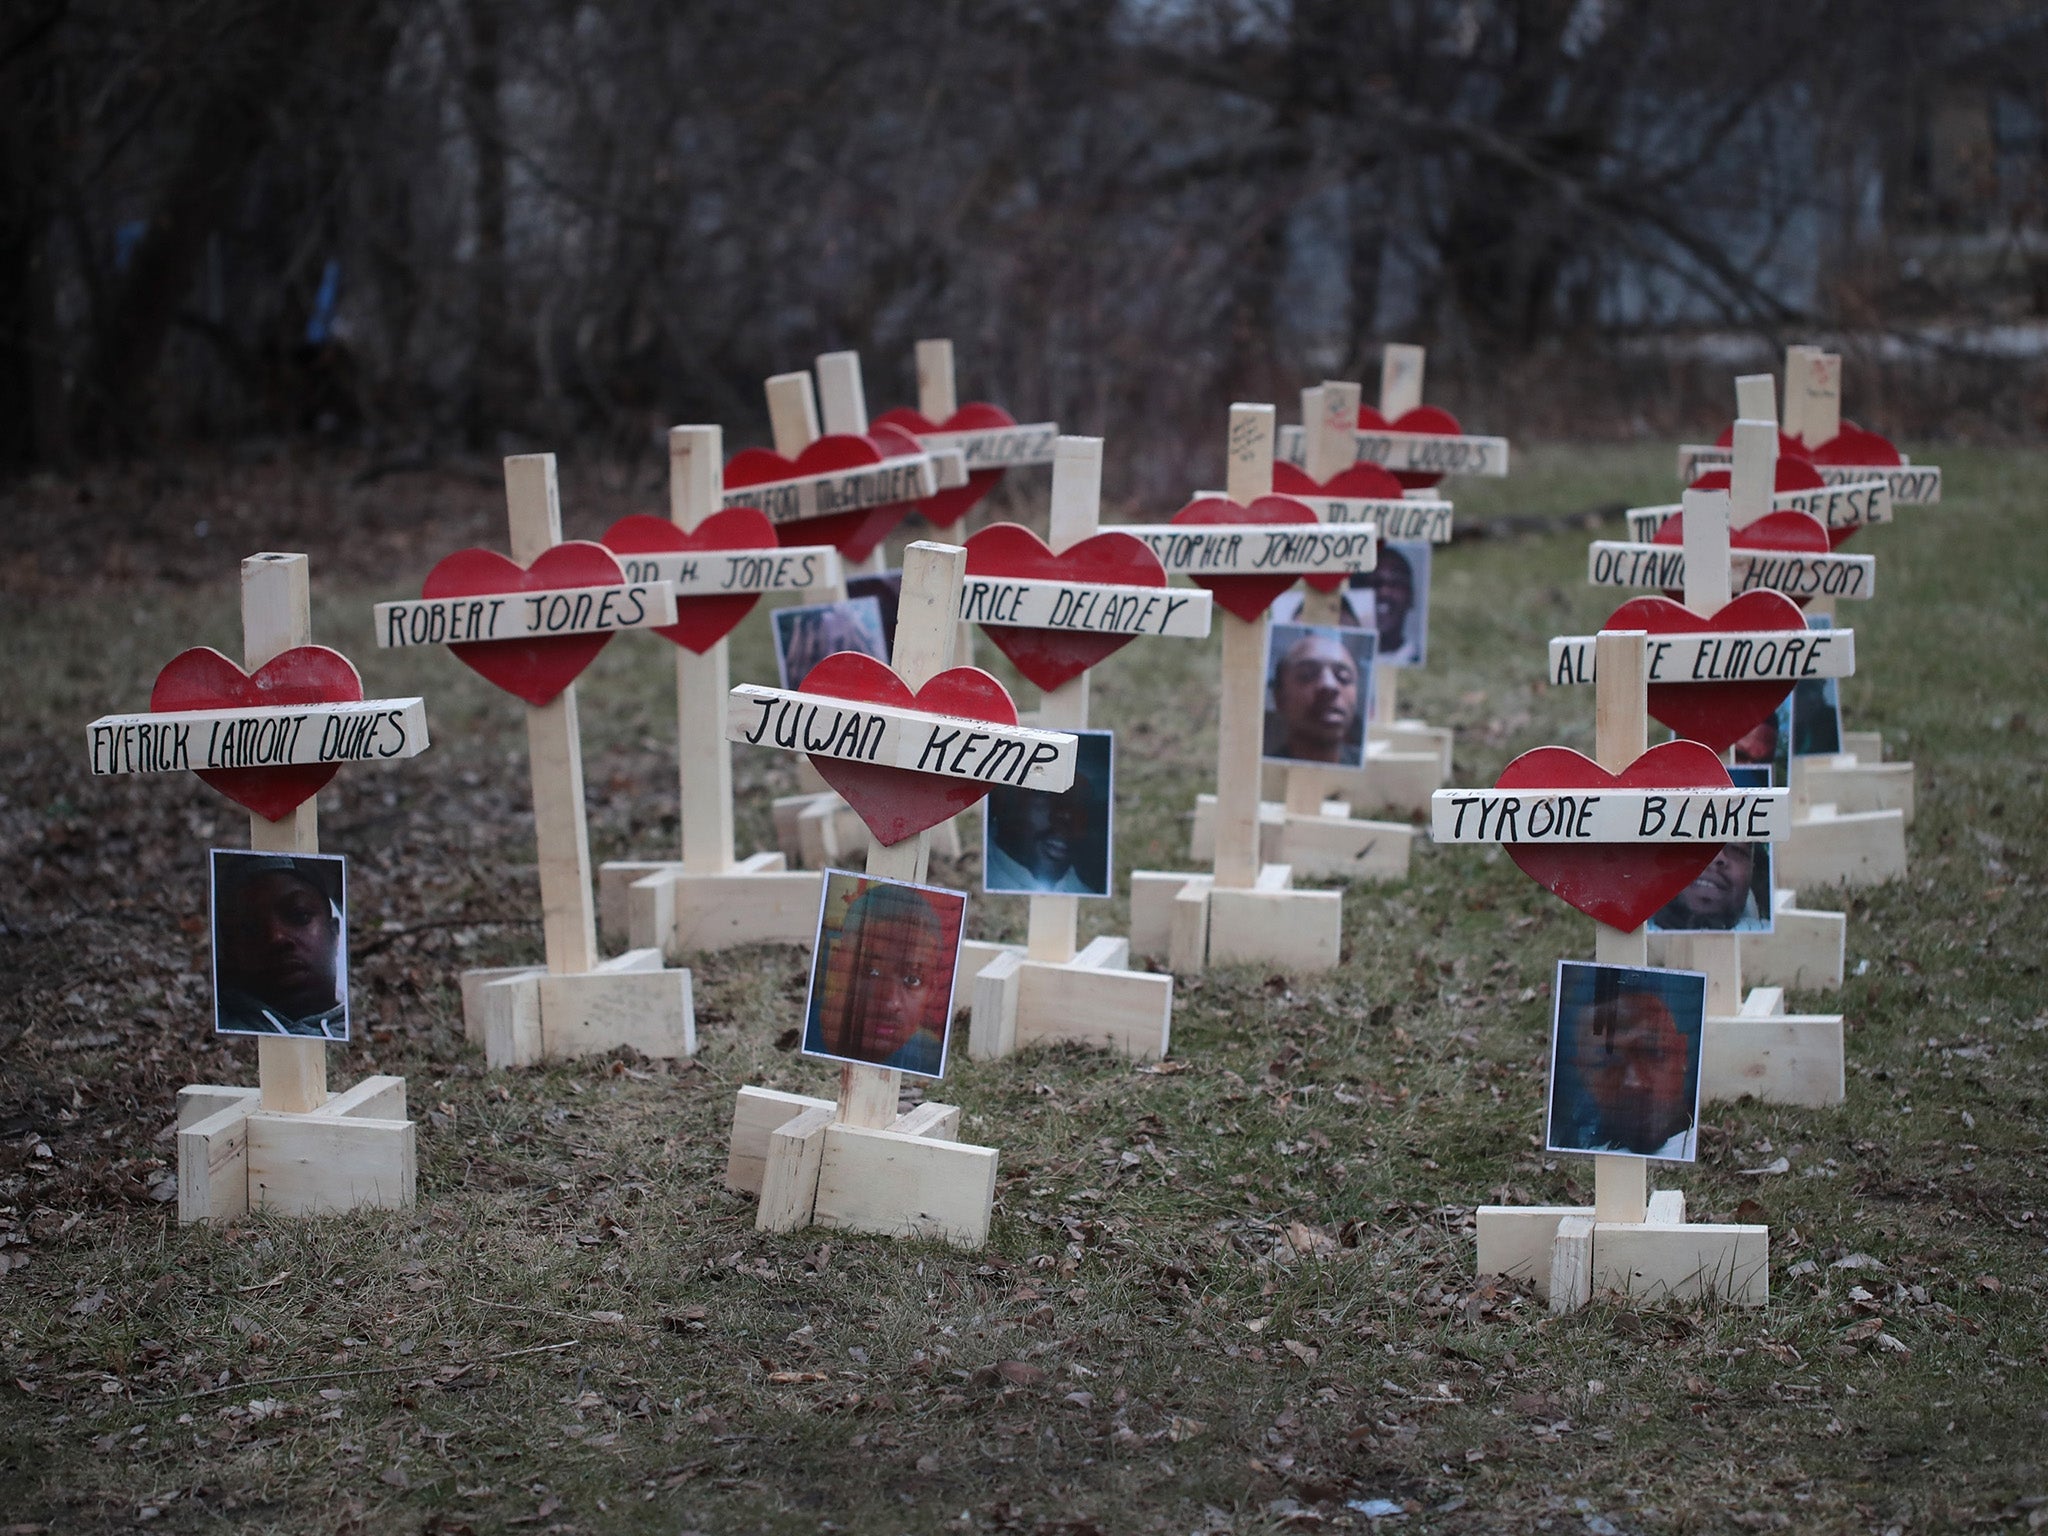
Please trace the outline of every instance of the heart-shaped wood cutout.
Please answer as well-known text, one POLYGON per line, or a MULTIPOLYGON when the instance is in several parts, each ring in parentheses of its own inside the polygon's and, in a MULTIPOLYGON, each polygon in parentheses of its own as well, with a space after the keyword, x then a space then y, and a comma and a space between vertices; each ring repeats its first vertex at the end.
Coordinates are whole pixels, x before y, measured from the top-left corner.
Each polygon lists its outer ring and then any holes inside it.
MULTIPOLYGON (((1718 752, 1728 747, 1773 713, 1795 685, 1789 681, 1651 683, 1647 690, 1647 711, 1681 738, 1702 743, 1718 752)), ((1780 592, 1757 590, 1736 597, 1710 617, 1699 617, 1681 603, 1659 596, 1641 596, 1622 604, 1601 627, 1607 630, 1643 630, 1652 635, 1780 630, 1803 634, 1806 626, 1798 605, 1780 592)))
MULTIPOLYGON (((1752 551, 1780 553, 1827 554, 1834 546, 1825 525, 1809 514, 1788 509, 1771 513, 1729 533, 1731 551, 1752 551)), ((1683 511, 1664 522, 1652 539, 1653 544, 1683 546, 1683 511)), ((1667 591, 1666 595, 1675 601, 1682 600, 1682 593, 1667 591)), ((1805 599, 1789 599, 1803 609, 1805 599)))
POLYGON ((1810 450, 1812 461, 1817 464, 1858 467, 1871 466, 1895 467, 1904 464, 1904 459, 1895 446, 1882 435, 1862 428, 1845 419, 1840 425, 1836 436, 1810 450))
MULTIPOLYGON (((1436 406, 1418 405, 1391 421, 1370 405, 1360 405, 1358 425, 1361 429, 1413 434, 1462 436, 1462 425, 1453 414, 1436 406)), ((1400 471, 1391 473, 1398 484, 1406 488, 1426 488, 1436 486, 1444 477, 1441 472, 1400 471)))
MULTIPOLYGON (((635 514, 619 520, 605 534, 601 542, 615 554, 668 554, 697 551, 772 550, 780 547, 774 526, 758 508, 736 507, 716 512, 688 533, 669 520, 646 514, 635 514)), ((723 595, 677 595, 678 623, 656 628, 653 632, 700 655, 727 636, 760 600, 760 592, 723 595)))
MULTIPOLYGON (((975 667, 954 667, 936 674, 914 693, 885 663, 861 653, 848 651, 832 653, 813 666, 800 685, 799 692, 1008 725, 1017 724, 1015 705, 998 679, 975 667)), ((979 802, 988 792, 988 784, 924 772, 817 756, 809 760, 825 782, 845 799, 881 845, 891 846, 931 828, 979 802)))
MULTIPOLYGON (((1318 520, 1309 506, 1284 495, 1269 495, 1257 498, 1246 507, 1226 497, 1201 497, 1182 508, 1171 520, 1174 525, 1316 524, 1318 520)), ((1194 576, 1195 583, 1210 591, 1218 604, 1247 623, 1255 622, 1280 594, 1292 586, 1298 578, 1293 575, 1257 576, 1194 576)))
MULTIPOLYGON (((328 647, 308 645, 285 650, 250 675, 217 649, 196 646, 177 655, 161 670, 151 691, 151 713, 361 701, 364 696, 360 675, 346 657, 328 647)), ((339 769, 335 763, 258 768, 200 770, 197 775, 211 787, 266 820, 279 822, 327 785, 339 769)))
MULTIPOLYGON (((750 486, 873 466, 890 459, 923 452, 916 439, 895 426, 876 426, 867 434, 827 434, 812 441, 793 460, 769 449, 748 448, 735 455, 724 467, 723 485, 728 492, 746 489, 750 486)), ((916 503, 902 502, 777 524, 778 539, 784 546, 831 545, 852 561, 865 560, 916 503)))
MULTIPOLYGON (((965 542, 968 575, 1130 586, 1166 586, 1169 580, 1160 561, 1142 541, 1126 533, 1098 533, 1057 555, 1031 531, 1017 524, 997 523, 978 531, 965 542)), ((982 631, 1028 680, 1047 692, 1072 680, 1137 637, 1125 634, 1098 634, 986 624, 982 631)))
MULTIPOLYGON (((918 437, 930 434, 974 431, 1016 426, 1015 420, 1004 408, 985 402, 971 402, 960 407, 943 422, 935 423, 914 408, 900 407, 886 412, 875 420, 874 426, 892 426, 918 437)), ((989 494, 1004 477, 1004 468, 969 470, 967 484, 940 490, 936 495, 915 503, 915 510, 936 528, 949 528, 989 494)))
MULTIPOLYGON (((1678 843, 1575 845, 1503 844, 1514 862, 1532 879, 1579 911, 1611 927, 1632 932, 1686 888, 1713 860, 1722 845, 1678 843)), ((1731 782, 1723 764, 1711 750, 1695 741, 1672 741, 1652 747, 1616 776, 1579 752, 1558 746, 1539 747, 1512 760, 1495 783, 1501 789, 1660 789, 1727 788, 1731 782)))
MULTIPOLYGON (((422 585, 423 599, 494 595, 624 584, 624 575, 612 553, 601 544, 578 539, 552 546, 524 569, 502 554, 481 548, 462 549, 444 558, 430 571, 422 585)), ((576 679, 611 639, 609 632, 450 644, 450 652, 489 682, 537 707, 549 703, 576 679)))
MULTIPOLYGON (((1400 500, 1403 496, 1403 483, 1382 466, 1368 462, 1356 463, 1324 482, 1317 482, 1304 470, 1286 460, 1276 460, 1273 470, 1273 492, 1285 496, 1316 496, 1359 499, 1400 500)), ((1335 592, 1347 579, 1343 572, 1324 575, 1311 575, 1303 578, 1311 587, 1324 592, 1335 592)))
MULTIPOLYGON (((1825 489, 1826 483, 1811 461, 1805 459, 1780 457, 1775 463, 1774 494, 1825 489)), ((1729 491, 1732 487, 1732 469, 1720 468, 1701 473, 1688 489, 1729 491)), ((1831 549, 1837 548, 1857 531, 1855 526, 1827 529, 1831 549)))

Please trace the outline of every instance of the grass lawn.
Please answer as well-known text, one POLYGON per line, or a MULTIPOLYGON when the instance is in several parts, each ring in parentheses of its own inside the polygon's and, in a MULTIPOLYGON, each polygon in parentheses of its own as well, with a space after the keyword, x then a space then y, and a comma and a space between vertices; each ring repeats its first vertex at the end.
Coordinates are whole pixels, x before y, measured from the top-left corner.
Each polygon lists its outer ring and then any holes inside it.
MULTIPOLYGON (((1846 716, 1918 765, 1910 879, 1859 894, 1801 893, 1851 913, 1846 988, 1791 1003, 1848 1015, 1849 1103, 1838 1111, 1712 1106, 1696 1166, 1669 1170, 1698 1218, 1769 1222, 1772 1302, 1764 1311, 1604 1304, 1552 1318, 1522 1286, 1473 1279, 1475 1205, 1590 1200, 1590 1164, 1540 1150, 1549 982, 1559 956, 1591 957, 1593 928, 1490 850, 1419 848, 1409 884, 1347 893, 1343 968, 1314 978, 1223 968, 1180 986, 1171 1061, 1150 1070, 1081 1050, 956 1065, 942 1096, 965 1107, 964 1136, 1002 1150, 994 1235, 983 1253, 814 1232, 767 1238, 720 1180, 733 1091, 747 1083, 824 1093, 829 1073, 792 1053, 804 971, 796 949, 728 951, 694 967, 701 1055, 681 1068, 624 1060, 494 1074, 461 1041, 457 972, 540 954, 519 708, 441 653, 372 650, 368 604, 412 592, 433 554, 494 532, 492 490, 399 479, 360 489, 319 468, 30 487, 14 496, 0 578, 0 648, 12 659, 0 767, 0 1532, 193 1532, 1280 1531, 1326 1527, 1445 1531, 1918 1531, 2048 1524, 2048 978, 2043 977, 2048 721, 2048 454, 1942 449, 1947 498, 1855 541, 1879 557, 1878 601, 1849 607, 1863 671, 1843 687, 1846 716), (317 636, 352 653, 372 694, 426 693, 436 746, 419 761, 346 771, 322 800, 323 846, 352 858, 358 1041, 333 1052, 332 1080, 403 1072, 420 1129, 420 1204, 409 1212, 182 1230, 174 1221, 172 1103, 183 1082, 255 1080, 252 1048, 208 1037, 203 848, 243 841, 240 813, 193 780, 88 779, 81 726, 99 712, 141 708, 156 668, 187 643, 239 651, 234 561, 261 546, 312 550, 317 636), (109 510, 123 487, 150 501, 130 522, 109 510)), ((1591 746, 1592 691, 1544 688, 1544 640, 1591 630, 1620 597, 1585 585, 1585 527, 1459 544, 1437 559, 1432 663, 1405 699, 1458 734, 1457 783, 1478 785, 1531 745, 1591 746)), ((1095 718, 1120 730, 1119 868, 1186 868, 1186 814, 1213 776, 1215 643, 1136 643, 1098 669, 1095 718)), ((611 645, 581 688, 595 855, 656 856, 675 840, 671 669, 663 646, 635 637, 611 645)), ((1669 499, 1668 449, 1532 450, 1510 482, 1453 487, 1462 520, 1669 499)), ((768 845, 767 796, 794 779, 785 759, 739 753, 741 850, 768 845)), ((592 536, 635 497, 616 486, 584 503, 567 464, 570 533, 592 536)), ((974 932, 1020 934, 1023 902, 976 898, 974 932)), ((760 619, 736 639, 735 680, 772 674, 760 619)), ((1120 901, 1084 910, 1084 934, 1121 928, 1120 901)), ((973 860, 933 866, 940 883, 973 884, 973 860)))

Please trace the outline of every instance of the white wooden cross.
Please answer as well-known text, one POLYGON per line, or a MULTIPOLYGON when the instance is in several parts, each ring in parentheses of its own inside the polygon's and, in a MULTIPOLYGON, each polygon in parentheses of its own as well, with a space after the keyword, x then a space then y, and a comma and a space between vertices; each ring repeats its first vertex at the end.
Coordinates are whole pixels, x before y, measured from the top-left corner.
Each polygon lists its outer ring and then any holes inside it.
MULTIPOLYGON (((197 1085, 181 1088, 178 1101, 178 1212, 181 1223, 230 1220, 252 1209, 293 1216, 412 1205, 416 1191, 416 1128, 407 1118, 405 1079, 387 1074, 368 1077, 337 1096, 328 1091, 326 1039, 267 1037, 257 1039, 259 1087, 197 1085)), ((423 701, 411 698, 350 704, 250 707, 102 718, 87 729, 94 773, 133 772, 374 760, 414 756, 428 745, 423 701)), ((285 651, 311 644, 308 560, 303 554, 261 553, 242 562, 243 670, 252 674, 285 651)), ((250 848, 257 851, 309 855, 319 851, 317 796, 309 796, 280 821, 250 813, 250 848)))
MULTIPOLYGON (((1173 977, 1129 970, 1130 940, 1106 935, 1078 946, 1078 896, 1040 893, 1029 898, 1026 946, 968 943, 961 962, 961 982, 972 1008, 968 1051, 976 1059, 999 1058, 1025 1045, 1069 1041, 1111 1047, 1141 1060, 1162 1057, 1170 1045, 1173 977)), ((1058 438, 1054 462, 1047 545, 1057 555, 1098 533, 1102 439, 1069 436, 1058 438)), ((1213 611, 1206 591, 1132 589, 1134 602, 1160 617, 1146 633, 1207 635, 1213 611), (1176 600, 1169 619, 1164 607, 1176 600)), ((1090 673, 1086 671, 1044 694, 1036 718, 1042 726, 1069 732, 1089 727, 1090 673)), ((971 606, 974 577, 962 603, 971 606)))
MULTIPOLYGON (((845 1063, 835 1101, 746 1086, 735 1104, 726 1179, 730 1188, 759 1194, 758 1228, 781 1232, 812 1224, 899 1236, 936 1237, 969 1249, 986 1243, 998 1155, 996 1149, 960 1143, 958 1107, 928 1102, 899 1115, 899 1070, 845 1063)), ((958 736, 962 721, 786 690, 739 689, 734 694, 741 707, 729 730, 742 738, 770 711, 788 702, 830 712, 830 722, 814 726, 812 739, 836 738, 830 755, 932 769, 934 741, 958 736)), ((966 555, 961 548, 920 541, 907 546, 893 670, 913 692, 951 665, 966 555)), ((976 724, 982 734, 1029 749, 1021 760, 1005 752, 1003 773, 1034 774, 1046 789, 1071 785, 1076 739, 1066 733, 976 724)), ((869 842, 866 873, 898 881, 924 881, 931 848, 929 831, 891 845, 869 842)), ((987 769, 990 755, 983 752, 972 766, 987 769)), ((956 772, 949 755, 940 759, 942 771, 956 772)))
MULTIPOLYGON (((575 682, 570 683, 544 705, 525 705, 546 964, 472 970, 462 977, 466 1035, 494 1068, 603 1053, 626 1044, 653 1058, 687 1057, 696 1051, 690 972, 665 968, 660 947, 635 948, 606 961, 598 950, 575 682)), ((504 461, 511 555, 524 568, 562 541, 560 500, 554 454, 511 456, 504 461)), ((651 621, 674 622, 673 590, 664 582, 648 583, 666 604, 651 621)))
MULTIPOLYGON (((1261 774, 1266 687, 1265 660, 1269 619, 1263 610, 1251 621, 1223 612, 1213 872, 1208 876, 1140 870, 1132 876, 1132 946, 1135 953, 1166 956, 1174 972, 1198 972, 1211 963, 1257 960, 1307 971, 1338 964, 1342 928, 1341 892, 1293 890, 1290 864, 1264 861, 1261 846, 1261 774)), ((1345 531, 1314 524, 1297 533, 1290 525, 1170 525, 1136 525, 1128 529, 1153 545, 1170 572, 1301 574, 1368 569, 1376 558, 1376 540, 1353 547, 1345 531)), ((1234 404, 1231 409, 1225 495, 1244 507, 1271 492, 1275 412, 1270 404, 1234 404)), ((1326 818, 1356 854, 1352 823, 1326 818)))
MULTIPOLYGON (((1354 414, 1351 424, 1354 445, 1349 462, 1378 464, 1394 472, 1503 477, 1509 472, 1509 441, 1500 437, 1402 432, 1358 425, 1354 414)), ((1423 347, 1389 343, 1383 352, 1379 413, 1390 421, 1421 404, 1425 359, 1423 347)), ((1289 427, 1279 433, 1278 456, 1306 468, 1309 450, 1305 428, 1289 427)))
MULTIPOLYGON (((759 942, 808 943, 813 930, 821 878, 813 871, 792 871, 779 850, 735 857, 731 746, 725 739, 730 675, 729 640, 722 638, 703 652, 675 646, 681 861, 609 861, 599 867, 600 933, 625 936, 631 949, 654 947, 674 959, 702 950, 759 942)), ((620 556, 629 579, 673 579, 684 566, 703 574, 712 592, 796 593, 807 599, 822 591, 845 592, 839 554, 829 546, 791 546, 759 553, 620 556)), ((690 533, 722 509, 723 432, 715 425, 674 426, 669 433, 671 522, 690 533)))
MULTIPOLYGON (((1595 1153, 1595 1200, 1592 1208, 1482 1206, 1477 1213, 1478 1273, 1529 1277, 1556 1312, 1583 1305, 1595 1291, 1611 1290, 1647 1299, 1686 1299, 1712 1293, 1739 1304, 1760 1305, 1769 1300, 1768 1229, 1759 1225, 1688 1224, 1682 1191, 1649 1192, 1647 1159, 1595 1153)), ((1641 631, 1605 631, 1596 638, 1596 760, 1608 773, 1620 774, 1647 749, 1647 636, 1641 631)), ((1597 923, 1595 960, 1602 964, 1642 967, 1647 963, 1644 929, 1624 930, 1597 923)), ((1445 789, 1437 795, 1439 838, 1460 841, 1496 840, 1477 835, 1443 838, 1447 815, 1469 792, 1445 789)), ((1782 836, 1776 811, 1759 821, 1743 820, 1743 832, 1782 836)), ((1493 789, 1465 809, 1469 817, 1479 802, 1501 806, 1501 791, 1493 789)), ((1782 807, 1782 791, 1767 791, 1761 801, 1782 807)), ((1755 806, 1758 792, 1744 792, 1755 806)))

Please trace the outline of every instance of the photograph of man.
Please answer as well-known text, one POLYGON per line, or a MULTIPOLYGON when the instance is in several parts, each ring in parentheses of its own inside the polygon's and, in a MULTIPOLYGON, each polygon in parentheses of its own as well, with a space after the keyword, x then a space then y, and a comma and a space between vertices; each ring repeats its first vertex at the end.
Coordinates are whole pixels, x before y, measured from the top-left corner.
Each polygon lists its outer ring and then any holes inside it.
MULTIPOLYGON (((1731 932, 1746 933, 1772 932, 1774 928, 1770 843, 1760 842, 1726 844, 1706 869, 1683 891, 1648 920, 1650 931, 1673 933, 1731 932)), ((1729 769, 1732 784, 1742 788, 1769 788, 1770 772, 1768 767, 1736 764, 1729 769)))
POLYGON ((1365 722, 1370 713, 1375 640, 1373 630, 1279 623, 1270 625, 1267 656, 1268 695, 1262 755, 1270 759, 1361 767, 1365 751, 1365 722))
POLYGON ((1105 898, 1112 894, 1113 798, 1113 732, 1080 730, 1075 779, 1070 789, 1055 793, 998 785, 984 802, 984 890, 991 894, 1067 894, 1105 898))
POLYGON ((835 603, 784 607, 772 614, 778 670, 782 688, 799 688, 804 677, 825 656, 841 651, 857 651, 887 663, 889 654, 884 635, 880 605, 876 597, 868 596, 835 603))
POLYGON ((1784 704, 1733 744, 1732 753, 1734 765, 1763 766, 1775 776, 1772 782, 1784 784, 1786 735, 1784 729, 1784 704))
POLYGON ((1706 977, 1703 973, 1560 961, 1556 981, 1547 1147, 1553 1151, 1615 1153, 1677 1161, 1695 1160, 1706 977))
POLYGON ((1345 595, 1346 621, 1374 627, 1377 637, 1376 663, 1389 666, 1418 667, 1426 663, 1427 616, 1432 547, 1427 540, 1399 540, 1380 543, 1375 569, 1351 577, 1345 595))
POLYGON ((1791 720, 1791 756, 1831 755, 1841 751, 1841 733, 1838 680, 1834 678, 1801 679, 1795 686, 1789 701, 1791 720))
POLYGON ((934 1079, 943 1075, 952 1013, 953 978, 964 925, 965 893, 827 870, 801 1051, 808 1056, 887 1067, 934 1079))
POLYGON ((210 851, 211 910, 216 1032, 227 1034, 281 1035, 345 1041, 350 1038, 347 999, 345 860, 341 856, 289 855, 218 849, 210 851))

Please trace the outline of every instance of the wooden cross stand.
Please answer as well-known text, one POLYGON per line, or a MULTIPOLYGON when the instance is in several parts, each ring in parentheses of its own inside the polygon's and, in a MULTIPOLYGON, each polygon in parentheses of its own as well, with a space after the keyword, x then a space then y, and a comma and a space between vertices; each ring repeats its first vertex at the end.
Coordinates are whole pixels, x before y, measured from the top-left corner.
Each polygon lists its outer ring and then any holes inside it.
POLYGON ((555 457, 537 453, 504 460, 512 560, 478 549, 444 558, 428 576, 422 601, 377 605, 379 644, 453 643, 465 664, 525 700, 546 965, 476 969, 461 977, 466 1033, 494 1069, 603 1053, 624 1044, 656 1059, 687 1057, 696 1050, 689 972, 665 967, 661 948, 649 945, 602 961, 596 935, 575 678, 616 631, 676 624, 675 590, 667 581, 629 582, 608 550, 584 541, 563 542, 555 457), (559 608, 573 616, 560 626, 517 629, 502 621, 485 634, 466 627, 477 610, 547 615, 559 608))
MULTIPOLYGON (((1682 1190, 1649 1191, 1646 1159, 1596 1152, 1593 1207, 1481 1207, 1477 1214, 1477 1273, 1527 1277, 1555 1312, 1587 1303, 1595 1291, 1613 1291, 1646 1299, 1691 1299, 1712 1293, 1737 1304, 1762 1305, 1768 1300, 1768 1228, 1759 1225, 1687 1223, 1682 1190)), ((1719 841, 1721 831, 1738 830, 1746 840, 1777 840, 1787 828, 1786 791, 1603 789, 1550 795, 1536 790, 1440 791, 1435 800, 1435 837, 1448 842, 1535 842, 1672 841, 1687 826, 1694 841, 1719 841)), ((1595 643, 1596 759, 1605 774, 1623 775, 1644 756, 1647 739, 1647 634, 1639 631, 1602 631, 1595 643)), ((1643 966, 1647 960, 1641 920, 1630 930, 1599 923, 1595 959, 1604 964, 1643 966)))
MULTIPOLYGON (((1647 646, 1646 683, 1670 696, 1674 684, 1724 694, 1733 685, 1852 675, 1854 667, 1853 630, 1808 631, 1795 608, 1772 603, 1789 624, 1747 632, 1711 624, 1730 604, 1727 580, 1731 498, 1727 491, 1685 492, 1682 522, 1689 572, 1684 608, 1709 628, 1659 613, 1660 598, 1628 604, 1608 622, 1620 628, 1644 619, 1674 625, 1653 629, 1647 646)), ((1731 1101, 1747 1093, 1763 1101, 1823 1107, 1841 1103, 1846 1093, 1841 1015, 1787 1015, 1782 984, 1743 989, 1743 961, 1750 946, 1764 934, 1646 934, 1648 951, 1659 962, 1699 970, 1707 977, 1701 1078, 1703 1099, 1731 1101)), ((1551 640, 1549 674, 1553 684, 1592 682, 1596 639, 1589 636, 1551 640)), ((1708 746, 1720 752, 1748 718, 1739 709, 1714 721, 1713 703, 1691 719, 1667 709, 1667 719, 1682 736, 1698 730, 1708 746)), ((1775 426, 1767 422, 1740 421, 1735 438, 1739 458, 1774 445, 1775 426)), ((1759 477, 1745 475, 1737 494, 1748 500, 1749 522, 1768 506, 1759 477)), ((1839 914, 1809 913, 1808 927, 1832 918, 1838 953, 1843 922, 1839 914)), ((1792 895, 1787 891, 1776 918, 1785 922, 1792 895)))
POLYGON ((681 861, 608 861, 599 867, 600 938, 624 939, 630 949, 658 948, 670 960, 704 950, 757 942, 809 943, 821 888, 817 873, 789 870, 780 851, 735 857, 730 743, 726 739, 730 629, 746 616, 757 594, 843 591, 840 557, 830 546, 781 546, 766 518, 751 508, 722 508, 722 433, 718 426, 681 426, 670 429, 670 521, 640 515, 622 520, 604 537, 630 580, 667 581, 675 587, 679 614, 688 617, 693 604, 704 614, 696 633, 660 632, 675 642, 681 861))
MULTIPOLYGON (((1362 413, 1354 431, 1353 463, 1377 465, 1399 475, 1422 477, 1417 484, 1452 474, 1494 478, 1508 475, 1510 446, 1506 438, 1466 435, 1448 412, 1421 404, 1425 357, 1422 347, 1389 344, 1383 357, 1381 404, 1378 412, 1362 413)), ((1280 430, 1277 455, 1297 467, 1307 468, 1309 452, 1306 427, 1280 430)))
MULTIPOLYGON (((363 700, 356 671, 337 653, 311 645, 307 558, 302 554, 262 553, 242 564, 243 670, 210 649, 186 651, 163 670, 148 714, 104 717, 87 728, 94 774, 186 770, 236 773, 241 781, 215 783, 250 810, 251 850, 291 854, 319 852, 316 795, 322 765, 412 757, 428 746, 422 699, 363 700), (280 696, 293 703, 250 703, 280 696)), ((257 1039, 259 1087, 186 1086, 178 1097, 178 1212, 181 1223, 229 1220, 252 1209, 293 1216, 412 1205, 416 1191, 415 1127, 408 1119, 404 1078, 374 1075, 335 1096, 327 1090, 327 1040, 279 1036, 257 1039)))
MULTIPOLYGON (((896 1236, 935 1237, 971 1249, 987 1241, 999 1152, 959 1142, 960 1110, 934 1101, 898 1114, 900 1073, 894 1069, 844 1064, 837 1101, 750 1087, 742 1088, 736 1101, 726 1178, 729 1187, 759 1195, 758 1228, 780 1232, 817 1225, 896 1236)), ((928 778, 998 780, 1057 790, 1072 783, 1076 744, 1074 736, 802 691, 742 687, 735 690, 731 737, 756 742, 804 742, 815 755, 922 771, 928 778)), ((947 671, 957 636, 965 550, 919 541, 906 548, 893 673, 913 696, 947 671)), ((876 834, 868 849, 867 873, 902 881, 923 881, 930 851, 930 831, 920 831, 886 846, 876 834)))
MULTIPOLYGON (((1167 524, 1123 528, 1148 543, 1169 571, 1197 577, 1217 593, 1224 612, 1213 871, 1209 875, 1139 870, 1132 875, 1132 952, 1166 958, 1175 973, 1197 973, 1213 962, 1263 961, 1296 970, 1324 970, 1338 964, 1342 922, 1341 892, 1295 890, 1291 864, 1263 858, 1260 809, 1268 606, 1293 579, 1306 574, 1344 574, 1372 568, 1377 552, 1373 530, 1328 528, 1300 503, 1271 495, 1275 411, 1271 405, 1237 404, 1231 409, 1226 499, 1198 498, 1167 524), (1265 580, 1235 593, 1227 590, 1254 573, 1265 580)), ((1301 847, 1304 831, 1329 836, 1354 864, 1370 860, 1381 825, 1328 816, 1290 818, 1291 850, 1301 847)))
MULTIPOLYGON (((1026 946, 969 941, 963 948, 957 1006, 972 1004, 969 1052, 976 1060, 1004 1057, 1023 1045, 1065 1042, 1107 1046, 1142 1060, 1160 1058, 1169 1049, 1173 978, 1128 969, 1129 940, 1106 935, 1077 947, 1078 896, 1039 893, 1030 897, 1026 946)), ((1108 633, 1203 637, 1211 627, 1210 593, 1167 588, 1165 571, 1153 560, 1157 586, 1095 584, 1070 569, 1049 580, 969 574, 963 593, 963 616, 987 626, 999 645, 1015 629, 1033 630, 1037 642, 1067 632, 1091 639, 1108 633)), ((1098 438, 1058 438, 1046 551, 1054 558, 1097 540, 1103 440, 1098 438)), ((1046 728, 1077 732, 1089 727, 1089 669, 1064 658, 1034 657, 1044 697, 1035 721, 1046 728)), ((997 524, 968 541, 970 572, 993 538, 1035 544, 1022 529, 997 524)))

